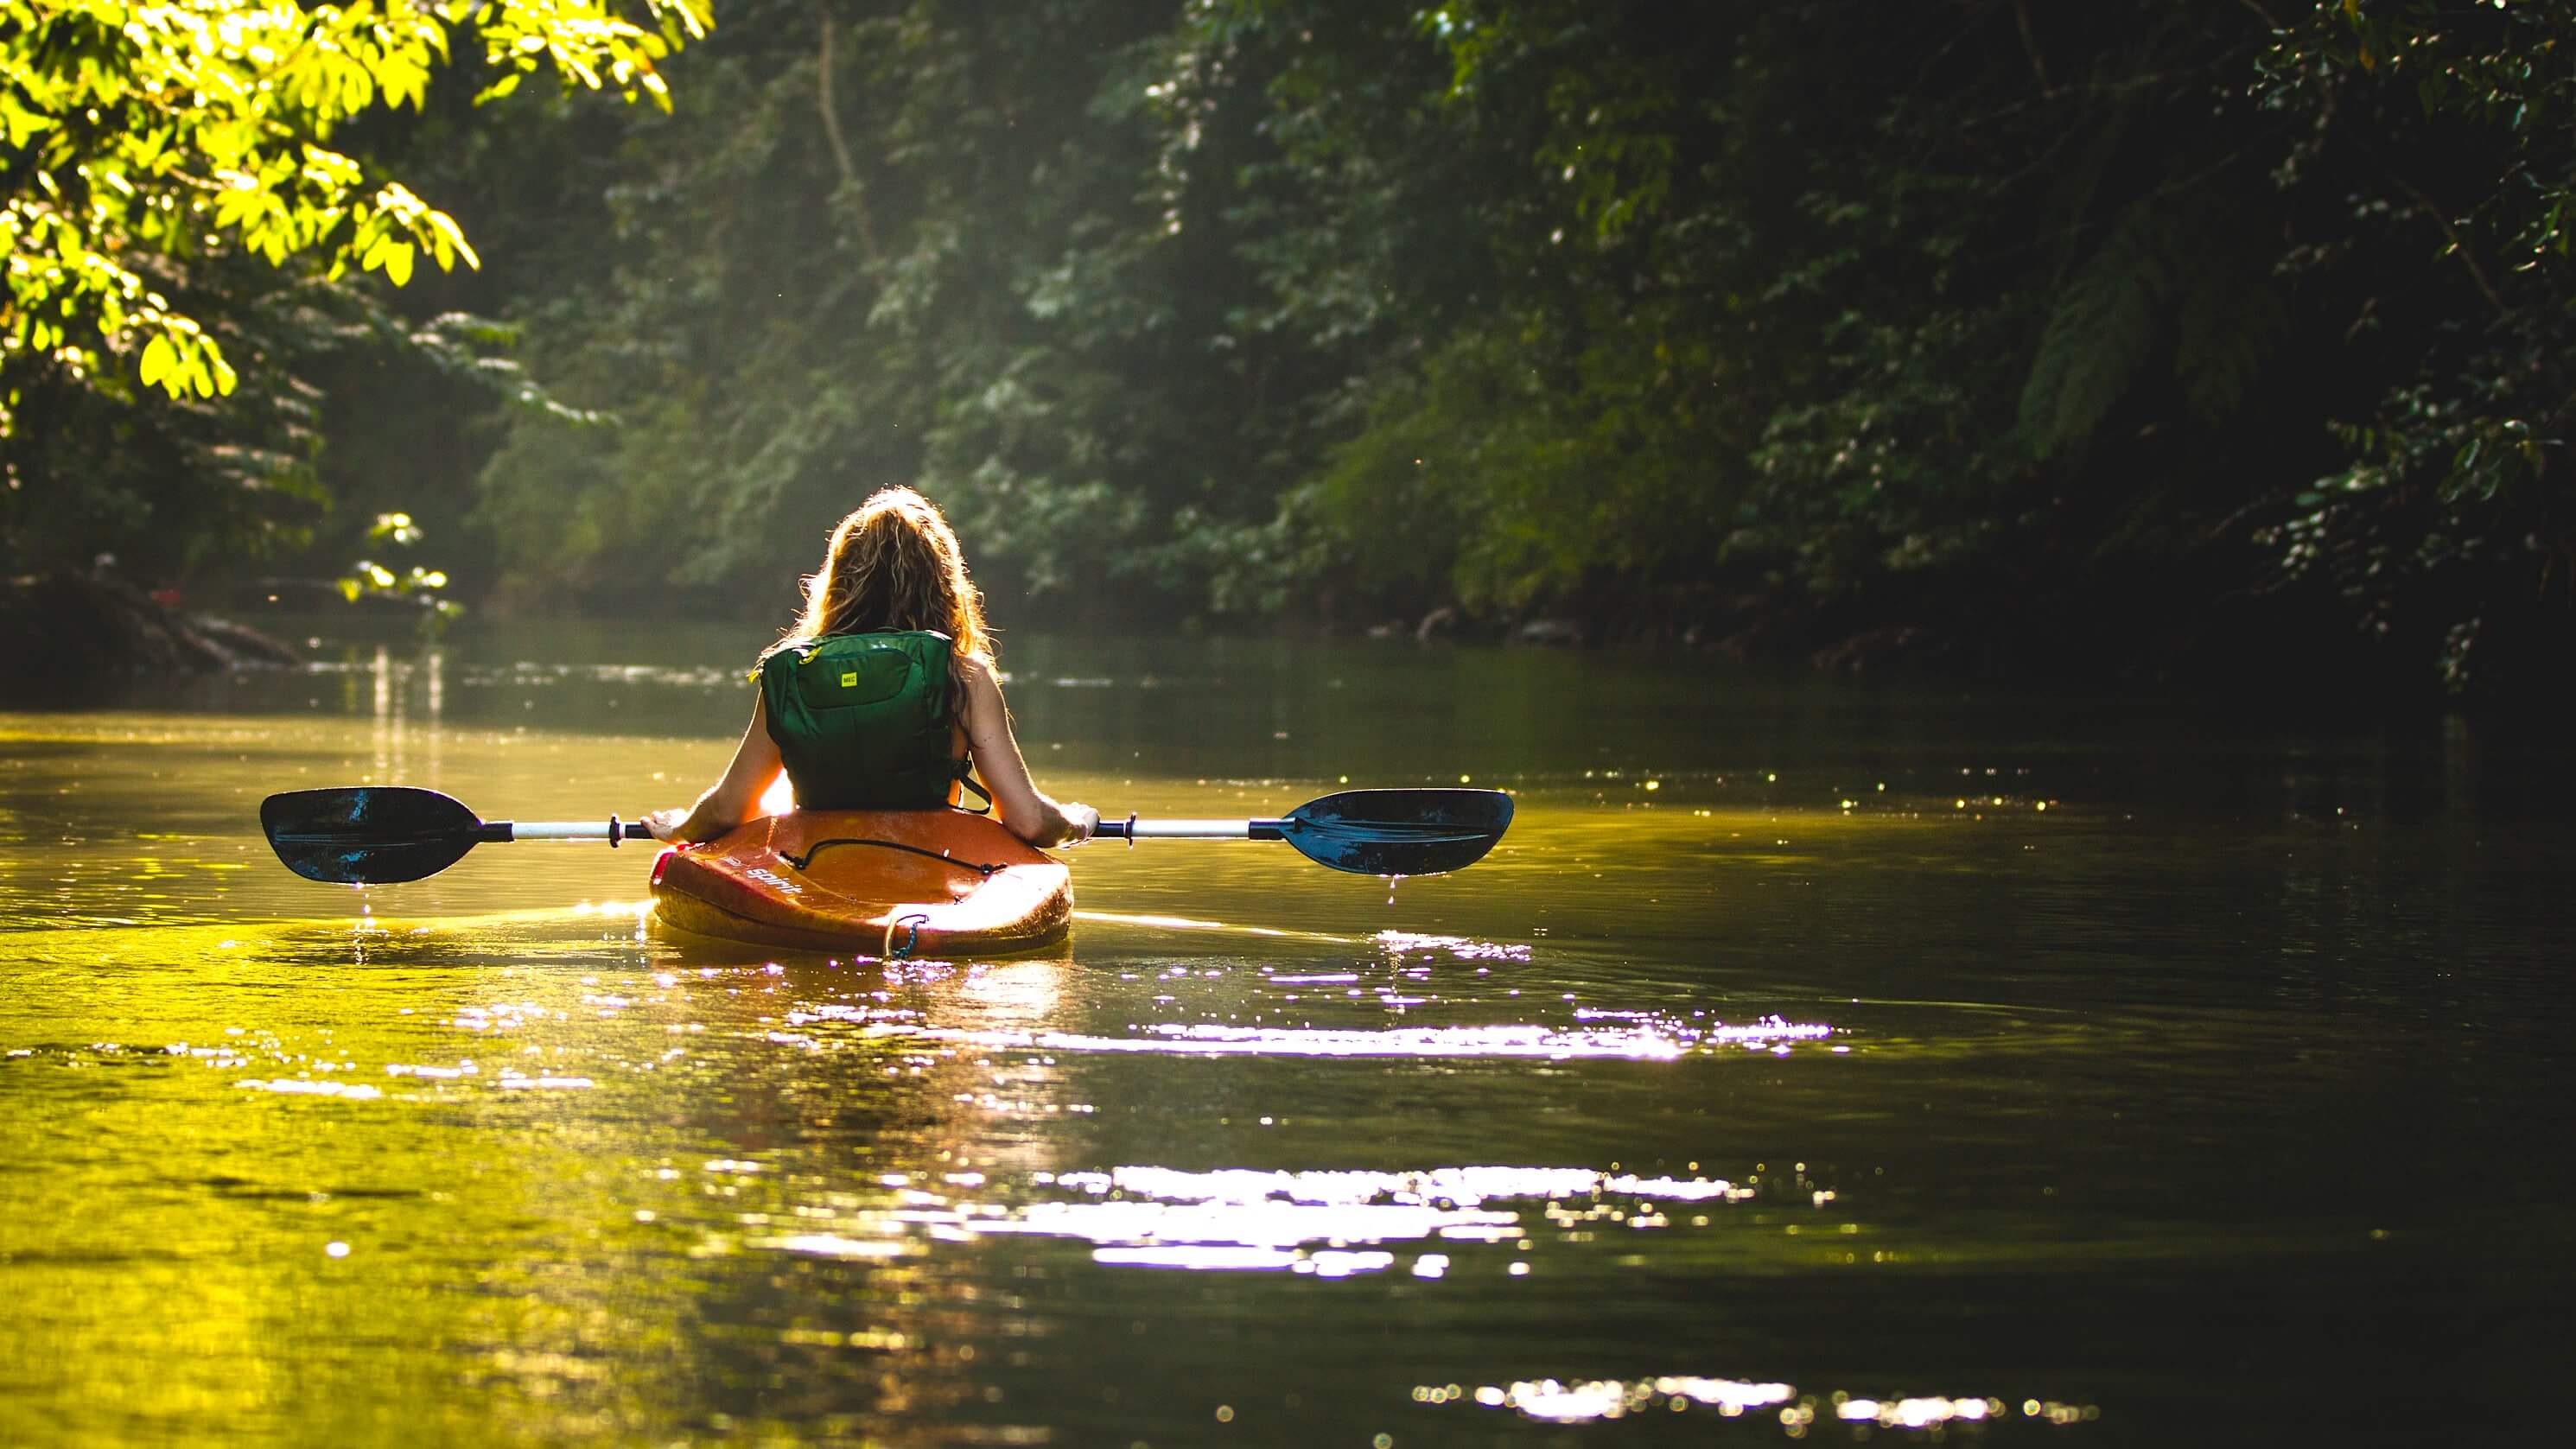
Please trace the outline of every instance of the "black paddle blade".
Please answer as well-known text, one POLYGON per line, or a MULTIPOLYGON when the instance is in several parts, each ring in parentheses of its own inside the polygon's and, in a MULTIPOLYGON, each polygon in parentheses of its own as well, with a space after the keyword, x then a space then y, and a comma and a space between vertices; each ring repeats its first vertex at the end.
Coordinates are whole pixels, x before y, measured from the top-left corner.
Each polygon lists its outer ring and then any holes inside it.
POLYGON ((449 796, 417 787, 359 787, 313 789, 272 795, 261 803, 261 821, 268 840, 286 867, 307 878, 332 883, 393 883, 422 879, 451 865, 477 843, 481 823, 471 810, 449 796))
POLYGON ((1338 871, 1384 876, 1437 874, 1462 869, 1485 856, 1506 831, 1514 813, 1511 798, 1499 791, 1447 788, 1353 790, 1323 797, 1298 807, 1280 822, 1282 837, 1308 858, 1338 871))

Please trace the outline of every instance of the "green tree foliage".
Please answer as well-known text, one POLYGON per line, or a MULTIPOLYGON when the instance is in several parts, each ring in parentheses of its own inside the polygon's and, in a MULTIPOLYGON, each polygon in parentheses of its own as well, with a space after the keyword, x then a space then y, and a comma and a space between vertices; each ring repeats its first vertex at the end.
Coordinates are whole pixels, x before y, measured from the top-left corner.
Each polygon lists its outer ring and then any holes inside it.
MULTIPOLYGON (((515 419, 482 476, 480 517, 520 572, 549 586, 615 586, 640 570, 686 585, 779 602, 831 523, 874 486, 913 482, 943 501, 970 536, 987 586, 1085 608, 1114 595, 1220 609, 1276 608, 1291 566, 1276 503, 1296 460, 1265 446, 1258 393, 1277 346, 1237 346, 1226 319, 1246 269, 1207 212, 1208 177, 1164 141, 1175 49, 1168 7, 1125 0, 1049 0, 996 25, 982 9, 924 3, 749 6, 700 54, 690 108, 633 126, 617 174, 605 181, 615 245, 527 307, 529 364, 568 398, 618 414, 608 436, 535 415, 515 419)), ((1207 136, 1207 146, 1248 147, 1250 137, 1207 136)))
POLYGON ((2311 124, 2284 164, 2285 185, 2331 177, 2337 203, 2281 261, 2302 287, 2331 291, 2340 303, 2345 340, 2372 364, 2329 416, 2344 457, 2321 478, 2273 487, 2263 540, 2275 548, 2281 582, 2330 585, 2364 627, 2410 656, 2429 655, 2451 688, 2564 679, 2576 607, 2576 490, 2568 483, 2567 432, 2576 421, 2576 282, 2567 256, 2576 226, 2576 7, 2564 3, 2446 4, 2318 3, 2263 59, 2265 105, 2311 124))
MULTIPOLYGON (((694 49, 685 106, 582 110, 524 96, 476 111, 433 85, 422 126, 376 141, 505 259, 469 289, 440 280, 421 313, 496 312, 508 325, 398 323, 343 302, 329 259, 368 265, 352 190, 311 271, 251 282, 246 210, 207 258, 120 245, 226 305, 202 330, 279 380, 171 403, 50 376, 90 412, 48 444, 134 458, 118 429, 235 448, 243 474, 310 488, 319 416, 293 385, 311 340, 354 328, 443 334, 454 377, 493 376, 507 340, 534 408, 476 401, 412 496, 363 498, 455 528, 467 505, 520 589, 623 599, 654 578, 776 618, 830 521, 881 483, 924 486, 960 521, 988 587, 1063 618, 1281 617, 1370 624, 1454 606, 1491 624, 1570 614, 1610 637, 1696 638, 1748 654, 1862 661, 1869 639, 1925 641, 2020 672, 2342 671, 2418 681, 2545 677, 2575 633, 2576 551, 2559 453, 2570 402, 2571 0, 2099 0, 2076 8, 2024 0, 1465 0, 1410 9, 1354 0, 737 1, 722 33, 694 49)), ((340 417, 336 455, 412 468, 417 425, 340 417)), ((109 336, 90 323, 101 376, 139 379, 150 328, 109 336)), ((84 494, 109 514, 150 505, 141 483, 84 494)))
MULTIPOLYGON (((1711 7, 1468 0, 1417 16, 1411 40, 1445 60, 1437 85, 1371 110, 1334 87, 1306 85, 1284 97, 1337 148, 1377 158, 1352 174, 1401 175, 1398 148, 1455 157, 1431 183, 1378 209, 1466 212, 1472 274, 1488 280, 1443 346, 1385 349, 1369 425, 1326 476, 1326 516, 1356 541, 1419 469, 1451 520, 1435 586, 1496 608, 1570 607, 1671 623, 1677 614, 1807 616, 1823 632, 1982 596, 1998 555, 2029 558, 2071 526, 2048 515, 2097 435, 2178 388, 2221 423, 2255 388, 2285 325, 2258 258, 2224 216, 2223 104, 2263 37, 2244 17, 2177 19, 2169 6, 2096 6, 2092 25, 2035 36, 2020 6, 1891 7, 1838 3, 1711 7)), ((1435 294, 1453 254, 1425 256, 1394 287, 1435 294)), ((1297 6, 1240 6, 1277 23, 1297 6)))
POLYGON ((1414 38, 1448 59, 1443 84, 1417 91, 1357 80, 1368 68, 1314 37, 1333 22, 1312 0, 1245 0, 1192 11, 1200 28, 1268 36, 1289 59, 1270 104, 1319 215, 1464 214, 1477 238, 1467 256, 1316 246, 1261 276, 1283 296, 1342 295, 1360 265, 1436 336, 1374 335, 1365 418, 1329 455, 1314 514, 1359 576, 1417 606, 1444 593, 1497 610, 1562 607, 1814 639, 1913 621, 2071 657, 2108 635, 2126 661, 2211 657, 2315 627, 2318 582, 2383 650, 2326 648, 2324 658, 2408 670, 2433 657, 2456 686, 2466 648, 2508 614, 2519 675, 2570 639, 2567 498, 2547 465, 2564 423, 2569 80, 2567 3, 2088 6, 2085 20, 2022 2, 1900 8, 1820 0, 1755 7, 1467 0, 1416 15, 1414 38))
POLYGON ((667 103, 656 62, 704 26, 697 0, 641 0, 639 24, 592 0, 451 0, 436 4, 254 5, 231 0, 9 0, 0 6, 0 263, 0 435, 8 492, 47 494, 36 503, 13 498, 0 524, 10 552, 42 560, 72 543, 141 534, 160 511, 162 529, 204 542, 252 538, 272 517, 236 506, 244 484, 311 498, 312 401, 296 360, 333 333, 380 320, 332 287, 352 267, 404 285, 418 262, 478 262, 454 219, 334 145, 335 133, 375 108, 418 106, 460 35, 499 95, 544 65, 574 84, 667 103), (89 479, 69 465, 139 451, 158 453, 161 483, 89 479))

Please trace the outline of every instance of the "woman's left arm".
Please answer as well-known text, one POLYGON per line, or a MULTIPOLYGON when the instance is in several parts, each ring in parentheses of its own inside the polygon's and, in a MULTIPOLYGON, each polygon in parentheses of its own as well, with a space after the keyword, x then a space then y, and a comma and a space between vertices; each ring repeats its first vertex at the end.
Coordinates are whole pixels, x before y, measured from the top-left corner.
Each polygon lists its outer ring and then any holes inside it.
POLYGON ((1012 732, 1009 712, 989 665, 977 657, 959 660, 959 669, 965 683, 964 724, 975 769, 991 792, 998 819, 1019 838, 1041 847, 1076 844, 1090 838, 1098 823, 1098 812, 1088 805, 1056 802, 1035 787, 1012 732))
POLYGON ((723 775, 687 811, 675 808, 652 812, 641 822, 658 840, 687 843, 711 839, 758 816, 760 802, 784 767, 777 747, 766 726, 764 701, 756 693, 750 723, 723 775))

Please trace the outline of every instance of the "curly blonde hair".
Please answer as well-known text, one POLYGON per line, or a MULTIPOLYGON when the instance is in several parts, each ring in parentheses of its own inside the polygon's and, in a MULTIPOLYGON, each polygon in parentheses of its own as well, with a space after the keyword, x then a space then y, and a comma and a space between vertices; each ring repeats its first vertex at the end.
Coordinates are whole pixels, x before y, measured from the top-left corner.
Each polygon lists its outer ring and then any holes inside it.
POLYGON ((913 489, 894 486, 871 496, 834 527, 821 569, 804 580, 805 606, 790 632, 762 656, 830 635, 865 632, 931 630, 949 635, 954 656, 991 662, 994 653, 984 616, 981 593, 970 579, 957 537, 937 507, 913 489))

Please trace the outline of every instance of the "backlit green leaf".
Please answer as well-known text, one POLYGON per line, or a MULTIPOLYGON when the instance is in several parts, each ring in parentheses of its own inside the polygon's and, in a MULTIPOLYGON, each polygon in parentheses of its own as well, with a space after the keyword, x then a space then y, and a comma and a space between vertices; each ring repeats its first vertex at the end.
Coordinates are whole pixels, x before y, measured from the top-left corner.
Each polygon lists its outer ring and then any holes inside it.
POLYGON ((146 346, 142 355, 140 373, 141 381, 148 386, 157 384, 170 375, 176 362, 175 352, 167 335, 156 335, 146 346))

